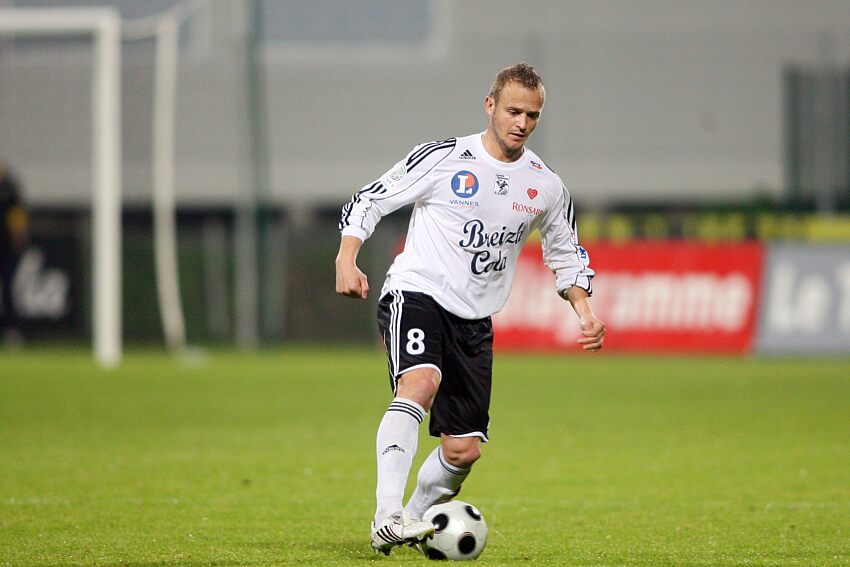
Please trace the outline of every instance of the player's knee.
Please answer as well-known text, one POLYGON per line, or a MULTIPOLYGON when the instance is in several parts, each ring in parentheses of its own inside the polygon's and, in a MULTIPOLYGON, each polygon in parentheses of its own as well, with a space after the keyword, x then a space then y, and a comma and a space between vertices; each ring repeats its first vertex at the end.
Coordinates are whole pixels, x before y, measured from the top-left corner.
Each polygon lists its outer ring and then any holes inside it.
POLYGON ((440 384, 440 375, 436 370, 429 368, 424 368, 408 372, 402 375, 399 379, 397 389, 397 395, 405 398, 412 399, 424 407, 427 412, 430 408, 431 404, 440 384))
POLYGON ((449 443, 443 445, 443 455, 447 462, 455 467, 464 468, 470 468, 481 456, 480 443, 449 443))

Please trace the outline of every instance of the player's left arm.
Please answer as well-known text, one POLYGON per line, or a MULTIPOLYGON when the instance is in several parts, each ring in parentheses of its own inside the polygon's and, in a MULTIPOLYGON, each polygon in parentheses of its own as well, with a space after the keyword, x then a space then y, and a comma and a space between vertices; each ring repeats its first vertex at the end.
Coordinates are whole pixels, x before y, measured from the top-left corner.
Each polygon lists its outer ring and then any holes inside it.
POLYGON ((573 286, 562 292, 562 296, 569 301, 579 318, 582 335, 577 341, 585 351, 595 352, 599 350, 603 347, 605 331, 605 323, 596 317, 591 306, 588 292, 578 286, 573 286))
POLYGON ((588 253, 579 245, 576 225, 575 212, 569 193, 558 178, 557 180, 561 190, 554 201, 548 207, 540 221, 540 230, 544 256, 544 262, 555 274, 558 293, 571 304, 580 320, 582 336, 578 341, 585 351, 595 352, 602 348, 606 325, 594 315, 590 302, 592 291, 591 281, 596 273, 590 268, 588 253))

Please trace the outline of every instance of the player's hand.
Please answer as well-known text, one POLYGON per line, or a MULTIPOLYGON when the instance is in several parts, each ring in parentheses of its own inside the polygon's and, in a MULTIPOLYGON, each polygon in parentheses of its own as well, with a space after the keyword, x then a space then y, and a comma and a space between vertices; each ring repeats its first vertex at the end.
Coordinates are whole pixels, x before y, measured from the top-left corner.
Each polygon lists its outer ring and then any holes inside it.
POLYGON ((593 316, 585 316, 580 319, 580 325, 583 336, 577 341, 585 351, 595 352, 601 349, 603 345, 605 332, 605 324, 600 320, 593 316))
POLYGON ((345 264, 338 262, 336 268, 336 292, 342 295, 356 298, 367 299, 369 288, 367 277, 355 264, 345 264))

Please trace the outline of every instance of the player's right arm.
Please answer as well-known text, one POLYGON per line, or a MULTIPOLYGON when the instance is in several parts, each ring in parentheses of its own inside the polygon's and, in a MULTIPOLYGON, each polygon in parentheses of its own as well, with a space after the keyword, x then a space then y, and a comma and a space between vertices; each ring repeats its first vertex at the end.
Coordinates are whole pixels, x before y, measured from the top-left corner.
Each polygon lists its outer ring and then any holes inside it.
POLYGON ((336 261, 336 292, 342 295, 363 299, 367 298, 369 289, 367 277, 356 265, 357 255, 362 245, 362 241, 354 236, 342 236, 340 246, 336 261))
POLYGON ((377 180, 365 186, 343 207, 339 225, 342 237, 336 263, 336 290, 339 294, 366 299, 369 289, 366 275, 356 266, 356 259, 363 242, 370 237, 381 218, 405 205, 413 203, 427 195, 431 188, 428 178, 431 170, 451 153, 455 145, 455 138, 440 142, 433 142, 417 146, 401 161, 377 180))
POLYGON ((356 236, 363 242, 370 237, 381 218, 405 205, 413 203, 426 196, 431 189, 430 173, 437 164, 450 155, 456 143, 455 138, 440 142, 433 142, 416 146, 409 154, 378 179, 364 187, 352 197, 342 210, 339 226, 342 236, 356 236))

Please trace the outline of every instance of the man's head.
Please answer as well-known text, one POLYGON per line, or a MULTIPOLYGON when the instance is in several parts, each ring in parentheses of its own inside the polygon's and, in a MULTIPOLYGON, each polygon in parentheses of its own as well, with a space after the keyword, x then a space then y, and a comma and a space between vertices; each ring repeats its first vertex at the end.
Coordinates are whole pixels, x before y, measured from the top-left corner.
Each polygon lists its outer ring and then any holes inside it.
POLYGON ((485 109, 489 118, 487 131, 484 137, 484 145, 494 157, 503 161, 514 161, 522 155, 525 142, 537 126, 545 99, 545 91, 542 80, 532 66, 525 62, 502 70, 497 76, 485 101, 485 109))
POLYGON ((507 84, 513 82, 530 90, 540 90, 541 95, 545 101, 545 89, 542 79, 533 66, 524 62, 506 68, 498 73, 489 91, 488 96, 497 102, 502 91, 507 84))

